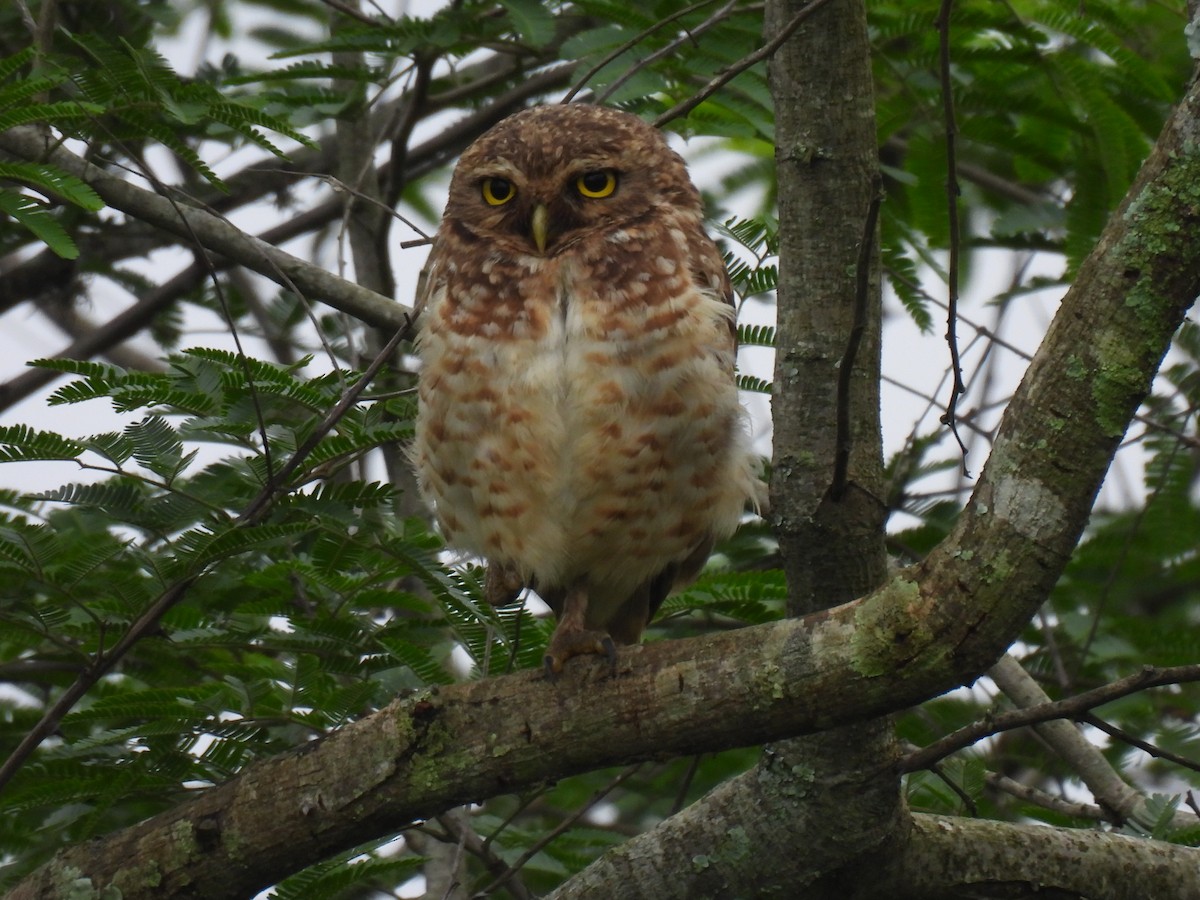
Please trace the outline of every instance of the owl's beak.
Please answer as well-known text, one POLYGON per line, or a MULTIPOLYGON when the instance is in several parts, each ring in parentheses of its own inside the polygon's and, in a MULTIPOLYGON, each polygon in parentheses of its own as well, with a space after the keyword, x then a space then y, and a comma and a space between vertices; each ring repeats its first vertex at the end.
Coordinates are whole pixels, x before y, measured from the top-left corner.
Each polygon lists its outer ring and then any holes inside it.
POLYGON ((549 226, 549 213, 547 207, 540 203, 533 208, 531 223, 531 233, 534 241, 540 253, 544 253, 548 238, 549 226))

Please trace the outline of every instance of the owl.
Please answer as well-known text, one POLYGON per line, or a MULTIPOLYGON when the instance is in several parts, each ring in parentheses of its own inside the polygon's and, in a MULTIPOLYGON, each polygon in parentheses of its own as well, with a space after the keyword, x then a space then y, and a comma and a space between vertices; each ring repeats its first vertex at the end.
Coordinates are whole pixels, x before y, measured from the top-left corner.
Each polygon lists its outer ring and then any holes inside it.
POLYGON ((575 103, 527 109, 504 120, 469 146, 456 166, 419 301, 419 407, 412 452, 419 487, 450 545, 487 560, 486 598, 495 605, 513 601, 525 586, 536 590, 558 617, 544 660, 551 679, 572 656, 596 652, 615 664, 615 644, 634 644, 666 596, 700 572, 715 541, 729 535, 762 492, 734 380, 735 328, 730 284, 719 250, 704 231, 701 200, 681 160, 656 129, 630 113, 575 103))

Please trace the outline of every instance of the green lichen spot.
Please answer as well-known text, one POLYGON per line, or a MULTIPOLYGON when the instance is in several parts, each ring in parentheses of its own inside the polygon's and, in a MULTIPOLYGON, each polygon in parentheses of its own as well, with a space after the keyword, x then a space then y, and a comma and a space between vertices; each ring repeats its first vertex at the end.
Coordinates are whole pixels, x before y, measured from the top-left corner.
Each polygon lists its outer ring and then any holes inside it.
POLYGON ((1013 577, 1013 568, 1011 559, 1007 551, 1002 551, 990 560, 984 571, 983 582, 990 584, 1004 584, 1013 577))
POLYGON ((56 873, 54 880, 53 889, 56 895, 66 900, 122 900, 122 892, 114 886, 108 886, 102 889, 96 889, 89 877, 85 876, 79 868, 72 866, 65 866, 56 873))
POLYGON ((242 858, 243 850, 246 846, 246 842, 240 831, 234 828, 225 828, 221 834, 221 839, 226 852, 231 859, 236 860, 242 858))
POLYGON ((192 824, 186 820, 180 820, 171 825, 169 830, 172 842, 172 851, 175 859, 171 861, 182 863, 199 854, 199 849, 192 824))
POLYGON ((1126 430, 1129 420, 1131 398, 1140 394, 1145 382, 1140 368, 1126 362, 1114 360, 1103 365, 1097 373, 1092 386, 1092 395, 1095 406, 1096 421, 1108 437, 1120 437, 1126 430))
POLYGON ((693 857, 691 861, 693 869, 698 872, 709 868, 711 863, 709 857, 706 855, 700 854, 693 857))
POLYGON ((1087 377, 1087 367, 1081 357, 1075 353, 1069 356, 1065 370, 1066 375, 1070 378, 1077 380, 1087 377))
POLYGON ((726 831, 726 841, 721 855, 730 859, 747 859, 753 851, 750 840, 743 826, 737 825, 726 831))
POLYGON ((764 682, 764 692, 777 701, 785 696, 785 688, 780 667, 772 661, 760 667, 757 678, 764 682))
POLYGON ((921 604, 920 589, 915 582, 901 577, 890 582, 885 589, 857 608, 852 643, 852 665, 859 674, 869 677, 886 675, 896 668, 896 642, 903 635, 910 644, 910 648, 925 643, 912 633, 917 623, 909 612, 910 608, 921 604))

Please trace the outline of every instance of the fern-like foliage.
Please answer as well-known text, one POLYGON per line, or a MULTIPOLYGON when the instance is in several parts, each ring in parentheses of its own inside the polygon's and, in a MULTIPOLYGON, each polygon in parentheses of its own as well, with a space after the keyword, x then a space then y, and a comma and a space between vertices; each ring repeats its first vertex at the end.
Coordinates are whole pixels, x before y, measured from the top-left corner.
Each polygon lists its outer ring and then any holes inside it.
MULTIPOLYGON (((51 126, 70 136, 134 145, 150 140, 160 143, 217 187, 224 184, 196 151, 189 137, 220 137, 224 132, 282 157, 284 152, 266 136, 268 131, 281 134, 303 145, 312 146, 311 140, 282 117, 269 112, 252 98, 232 98, 207 81, 180 79, 161 55, 150 49, 90 34, 77 36, 68 33, 61 51, 39 54, 29 47, 0 60, 0 131, 35 124, 51 126)), ((30 162, 0 162, 0 213, 16 221, 62 258, 75 259, 80 254, 74 239, 52 207, 63 202, 92 214, 105 206, 92 189, 74 177, 49 165, 30 162), (27 190, 20 192, 3 187, 5 182, 20 184, 27 190), (50 200, 35 196, 28 191, 44 193, 50 200)))
MULTIPOLYGON (((120 423, 84 436, 10 425, 0 428, 0 464, 18 474, 32 460, 64 470, 49 490, 0 489, 0 745, 13 748, 68 685, 97 664, 154 604, 176 598, 158 621, 71 712, 0 796, 0 892, 62 845, 139 821, 263 758, 301 745, 386 703, 399 691, 539 666, 552 625, 534 598, 496 610, 483 603, 481 567, 449 555, 399 487, 384 481, 375 448, 406 442, 414 413, 409 381, 377 386, 291 467, 358 372, 313 372, 311 321, 342 365, 363 342, 353 326, 287 291, 258 298, 225 269, 157 317, 150 334, 170 351, 183 346, 192 306, 229 315, 245 335, 288 346, 281 365, 204 347, 169 353, 165 371, 140 372, 105 363, 47 360, 39 364, 69 379, 50 398, 56 407, 103 403, 122 414, 120 423)), ((433 15, 389 18, 368 4, 353 18, 314 1, 178 4, 117 1, 67 4, 46 47, 22 50, 24 3, 0 6, 0 131, 33 126, 84 145, 93 164, 138 174, 154 144, 182 163, 188 194, 228 215, 273 194, 290 205, 309 193, 274 161, 289 142, 322 141, 297 167, 330 177, 335 117, 386 136, 373 150, 407 214, 435 220, 444 197, 439 171, 470 136, 446 123, 561 96, 571 86, 651 120, 763 45, 761 3, 475 0, 441 5, 433 15), (233 52, 181 78, 156 39, 202 12, 216 38, 251 37, 263 60, 231 40, 233 52), (226 174, 235 147, 267 166, 226 174), (421 139, 386 149, 412 113, 421 139), (248 5, 288 15, 242 20, 248 5)), ((1181 2, 1025 0, 1017 4, 955 3, 949 32, 963 208, 963 278, 978 270, 978 248, 1046 249, 1078 263, 1192 69, 1179 35, 1181 2)), ((1185 327, 1148 407, 1157 430, 1145 439, 1147 505, 1137 512, 1097 510, 1089 536, 1024 645, 1047 685, 1100 683, 1144 660, 1194 662, 1196 457, 1198 333, 1185 327)), ((931 327, 928 275, 945 276, 947 177, 933 0, 868 3, 885 189, 879 244, 886 279, 905 310, 923 330, 931 327)), ((594 773, 473 808, 470 825, 500 860, 538 848, 519 873, 526 893, 547 893, 614 842, 756 762, 756 749, 643 765, 606 798, 621 819, 611 830, 579 825, 545 845, 614 775, 594 773)), ((667 127, 691 138, 688 155, 736 151, 740 165, 710 181, 709 208, 744 210, 717 227, 736 292, 750 304, 770 303, 778 279, 774 112, 761 61, 667 127)), ((21 227, 0 228, 0 255, 23 260, 43 242, 89 276, 141 296, 158 287, 158 272, 126 262, 173 240, 106 217, 86 186, 37 161, 0 161, 0 212, 21 227)), ((784 615, 784 589, 768 527, 750 522, 721 546, 699 582, 666 602, 647 639, 762 622, 784 615)), ((901 515, 888 539, 899 562, 918 561, 955 525, 958 498, 920 490, 920 479, 957 463, 936 456, 934 436, 918 435, 889 462, 886 506, 901 515)), ((313 866, 272 889, 280 898, 398 892, 420 862, 410 851, 377 842, 313 866)), ((940 777, 910 776, 909 803, 920 809, 1056 821, 1057 814, 990 795, 981 753, 945 762, 940 777)), ((1115 703, 1105 715, 1183 756, 1195 756, 1195 698, 1166 692, 1115 703)), ((981 717, 982 703, 961 691, 897 718, 901 739, 923 744, 981 717)), ((773 328, 742 325, 743 346, 771 346, 773 328)), ((472 892, 484 892, 494 874, 467 858, 472 892)), ((1145 832, 1163 834, 1173 799, 1163 798, 1145 832)), ((768 392, 770 383, 742 376, 743 389, 768 392)), ((1028 281, 999 299, 1019 298, 1028 281)))
MULTIPOLYGON (((0 131, 35 123, 58 122, 76 122, 102 112, 100 105, 74 100, 49 103, 36 101, 38 97, 60 86, 66 79, 65 72, 55 67, 41 67, 38 73, 22 77, 21 72, 30 68, 36 54, 31 47, 0 60, 0 131)), ((53 211, 51 202, 32 195, 0 187, 0 212, 21 225, 63 258, 74 259, 79 255, 78 247, 53 211)), ((14 161, 0 161, 0 183, 13 182, 92 212, 102 209, 104 204, 92 189, 78 179, 53 167, 44 164, 14 161)))
MULTIPOLYGON (((951 93, 956 108, 958 161, 985 167, 992 178, 972 184, 967 171, 958 174, 997 215, 964 222, 964 238, 1008 246, 1049 245, 1065 253, 1072 269, 1092 247, 1108 214, 1127 187, 1156 135, 1174 94, 1170 86, 1190 65, 1182 46, 1160 47, 1151 60, 1144 51, 1173 14, 1164 6, 1098 3, 1086 16, 1062 0, 1036 0, 1019 7, 970 3, 955 8, 951 24, 951 93), (1064 204, 1054 185, 1056 181, 1078 185, 1064 204)), ((883 211, 884 247, 894 260, 901 256, 900 244, 919 241, 939 250, 947 246, 945 139, 941 113, 942 87, 938 80, 937 1, 874 4, 871 23, 877 76, 880 137, 891 182, 883 211)))

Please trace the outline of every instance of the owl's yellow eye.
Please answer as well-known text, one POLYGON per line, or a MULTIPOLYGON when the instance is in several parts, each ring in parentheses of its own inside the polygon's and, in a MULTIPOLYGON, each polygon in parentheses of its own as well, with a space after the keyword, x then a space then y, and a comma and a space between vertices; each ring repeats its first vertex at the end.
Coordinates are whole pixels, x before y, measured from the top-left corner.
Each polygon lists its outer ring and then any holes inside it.
POLYGON ((608 197, 615 192, 617 185, 617 174, 610 170, 600 170, 586 173, 578 177, 575 184, 578 191, 584 198, 597 199, 608 197))
POLYGON ((506 179, 499 177, 488 177, 482 183, 482 195, 485 201, 492 206, 500 206, 512 199, 516 192, 514 185, 506 179))

